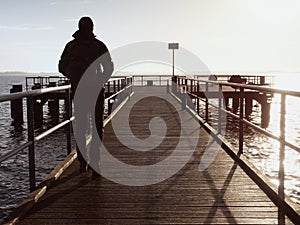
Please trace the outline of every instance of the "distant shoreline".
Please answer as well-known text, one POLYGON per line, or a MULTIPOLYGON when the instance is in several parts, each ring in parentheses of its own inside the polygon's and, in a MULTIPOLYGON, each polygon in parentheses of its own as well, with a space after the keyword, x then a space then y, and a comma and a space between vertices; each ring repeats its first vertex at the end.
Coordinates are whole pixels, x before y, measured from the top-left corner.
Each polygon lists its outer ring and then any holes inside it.
POLYGON ((0 72, 0 76, 62 76, 62 74, 56 72, 50 73, 52 72, 28 72, 12 71, 9 71, 5 72, 0 72))
MULTIPOLYGON (((216 75, 238 75, 245 76, 249 75, 260 76, 258 75, 264 76, 262 75, 269 76, 274 76, 288 74, 295 74, 299 76, 300 72, 289 72, 267 71, 265 72, 252 72, 254 73, 248 72, 218 72, 207 74, 205 74, 206 76, 211 74, 216 75)), ((0 72, 0 77, 3 76, 64 76, 60 73, 56 72, 33 72, 13 71, 3 71, 5 72, 0 72)), ((170 74, 166 74, 164 73, 160 74, 159 72, 155 73, 156 72, 150 73, 142 72, 138 73, 136 72, 120 71, 116 71, 113 76, 121 76, 142 75, 172 75, 170 74)), ((191 74, 194 75, 205 75, 201 73, 198 73, 200 74, 195 73, 191 74)))

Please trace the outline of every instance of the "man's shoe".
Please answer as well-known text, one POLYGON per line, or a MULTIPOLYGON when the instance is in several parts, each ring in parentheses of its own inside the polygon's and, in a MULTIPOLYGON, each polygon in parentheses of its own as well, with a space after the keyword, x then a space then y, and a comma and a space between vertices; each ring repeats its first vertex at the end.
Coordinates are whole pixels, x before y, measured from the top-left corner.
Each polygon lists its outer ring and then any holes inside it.
POLYGON ((100 180, 101 176, 101 175, 94 171, 92 171, 92 180, 100 180))
POLYGON ((87 164, 83 163, 80 164, 80 170, 79 168, 80 173, 83 173, 87 171, 87 164))

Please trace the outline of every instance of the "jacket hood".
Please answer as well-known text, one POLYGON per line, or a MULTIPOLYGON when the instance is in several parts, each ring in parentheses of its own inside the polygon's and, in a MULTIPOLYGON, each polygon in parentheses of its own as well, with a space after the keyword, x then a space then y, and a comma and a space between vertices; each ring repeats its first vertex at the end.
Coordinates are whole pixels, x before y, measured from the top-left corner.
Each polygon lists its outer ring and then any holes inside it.
POLYGON ((81 30, 77 30, 72 36, 76 39, 82 39, 80 40, 84 39, 82 40, 90 39, 94 39, 96 37, 93 32, 82 32, 81 30))

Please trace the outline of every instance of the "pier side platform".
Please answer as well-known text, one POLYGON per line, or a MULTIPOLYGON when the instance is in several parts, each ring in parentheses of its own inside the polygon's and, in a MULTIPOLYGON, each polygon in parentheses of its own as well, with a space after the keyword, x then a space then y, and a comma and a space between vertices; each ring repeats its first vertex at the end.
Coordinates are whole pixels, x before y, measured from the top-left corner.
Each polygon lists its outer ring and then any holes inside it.
MULTIPOLYGON (((176 173, 163 181, 149 185, 142 186, 126 185, 115 182, 103 177, 98 180, 93 180, 91 172, 79 173, 79 164, 76 159, 61 175, 52 187, 43 195, 26 215, 17 222, 17 224, 106 224, 255 224, 281 224, 278 220, 278 208, 244 171, 220 146, 216 144, 217 152, 216 156, 209 167, 203 171, 199 170, 199 164, 203 155, 210 144, 210 136, 187 111, 181 109, 181 104, 166 91, 166 87, 134 87, 134 94, 113 118, 117 121, 118 129, 110 122, 105 126, 104 145, 113 156, 124 163, 136 166, 152 165, 161 162, 169 157, 181 140, 180 136, 183 123, 191 128, 184 135, 189 136, 193 133, 198 132, 198 138, 195 150, 187 163, 176 173), (126 139, 130 139, 133 135, 137 138, 142 140, 151 136, 149 125, 152 117, 159 117, 163 119, 167 128, 165 136, 160 144, 151 150, 147 151, 135 151, 129 148, 121 142, 116 134, 115 129, 126 139), (129 120, 130 129, 125 129, 129 120), (197 126, 199 131, 192 130, 197 126)), ((183 153, 192 147, 190 142, 185 142, 182 146, 183 153)), ((293 224, 287 217, 284 224, 293 224)), ((138 147, 139 142, 133 141, 132 145, 138 147)), ((147 177, 135 177, 139 180, 147 179, 147 177)), ((181 162, 179 154, 178 159, 181 162)))

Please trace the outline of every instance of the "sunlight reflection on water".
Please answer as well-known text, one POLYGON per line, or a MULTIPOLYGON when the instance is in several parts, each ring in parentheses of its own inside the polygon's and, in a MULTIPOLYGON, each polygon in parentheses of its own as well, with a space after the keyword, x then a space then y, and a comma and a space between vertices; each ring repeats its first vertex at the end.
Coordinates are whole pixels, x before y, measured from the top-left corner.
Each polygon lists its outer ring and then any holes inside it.
MULTIPOLYGON (((279 145, 278 141, 267 137, 249 127, 244 127, 244 134, 245 141, 244 146, 244 153, 263 173, 267 175, 274 184, 278 185, 279 154, 279 145)), ((285 180, 286 193, 294 200, 300 204, 300 153, 286 147, 285 154, 285 180)), ((300 104, 300 98, 287 96, 286 103, 286 140, 296 145, 300 146, 300 112, 299 108, 300 104)), ((271 104, 270 115, 270 125, 265 129, 278 136, 280 133, 280 95, 275 94, 271 104)), ((299 84, 297 80, 299 80, 300 76, 295 74, 281 74, 275 78, 276 87, 287 89, 299 90, 299 84)), ((227 130, 226 137, 237 146, 238 139, 237 134, 232 131, 239 127, 237 121, 235 123, 227 123, 227 130)), ((260 123, 260 105, 254 109, 254 110, 251 116, 252 121, 259 125, 260 123)), ((228 120, 233 120, 229 116, 228 120)))

